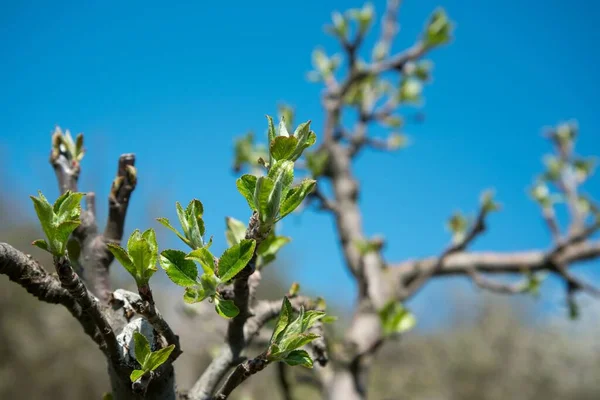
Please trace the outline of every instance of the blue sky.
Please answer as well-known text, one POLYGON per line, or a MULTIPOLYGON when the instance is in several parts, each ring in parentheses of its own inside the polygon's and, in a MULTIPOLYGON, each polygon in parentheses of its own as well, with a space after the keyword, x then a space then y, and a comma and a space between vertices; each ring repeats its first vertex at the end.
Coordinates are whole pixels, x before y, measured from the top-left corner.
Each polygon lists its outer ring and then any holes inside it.
MULTIPOLYGON (((325 1, 282 2, 270 1, 191 2, 4 2, 0 7, 0 89, 0 166, 11 190, 28 207, 26 196, 40 189, 53 199, 57 194, 53 173, 47 163, 51 132, 55 124, 86 135, 88 153, 84 161, 80 190, 96 192, 100 200, 106 198, 119 153, 136 152, 140 183, 134 195, 126 231, 154 226, 149 217, 164 216, 175 218, 174 202, 200 198, 205 205, 207 231, 216 237, 215 249, 224 250, 223 226, 226 214, 245 220, 249 215, 244 199, 237 193, 231 167, 233 138, 250 130, 263 133, 266 113, 274 114, 278 103, 284 101, 296 106, 298 120, 311 119, 318 135, 324 122, 319 100, 321 86, 305 82, 312 49, 320 44, 330 53, 338 51, 334 41, 322 31, 332 11, 363 5, 358 1, 325 1)), ((577 118, 581 131, 581 154, 600 154, 600 123, 597 95, 600 32, 594 27, 600 6, 592 1, 505 2, 405 0, 400 13, 401 31, 394 50, 400 50, 415 40, 432 10, 441 4, 456 23, 454 43, 432 53, 434 80, 425 92, 426 123, 405 127, 414 145, 397 154, 364 153, 356 164, 356 174, 360 177, 366 234, 385 234, 388 244, 385 255, 390 262, 439 253, 449 238, 442 224, 454 210, 474 211, 481 191, 493 186, 505 210, 491 218, 489 232, 474 245, 476 249, 512 250, 550 245, 536 205, 527 198, 525 188, 542 169, 541 156, 549 150, 540 129, 566 119, 577 118)), ((283 273, 340 305, 353 303, 355 289, 343 266, 330 217, 310 212, 286 219, 283 229, 294 241, 283 253, 283 273)), ((448 295, 440 283, 429 286, 412 304, 427 320, 427 309, 444 309, 448 295)), ((560 309, 562 300, 556 281, 548 283, 542 302, 549 309, 560 309)), ((586 186, 588 193, 600 195, 599 177, 586 186)), ((468 291, 471 285, 458 283, 453 290, 468 291)), ((162 243, 179 246, 167 234, 162 243)), ((384 1, 373 2, 381 16, 384 1)), ((101 206, 100 217, 104 218, 107 210, 101 206)))

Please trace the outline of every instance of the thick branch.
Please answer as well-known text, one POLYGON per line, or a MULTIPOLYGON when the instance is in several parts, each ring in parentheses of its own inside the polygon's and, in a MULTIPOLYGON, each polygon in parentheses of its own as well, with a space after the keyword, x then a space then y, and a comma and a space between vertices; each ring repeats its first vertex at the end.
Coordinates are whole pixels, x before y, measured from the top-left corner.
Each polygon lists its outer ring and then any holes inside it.
POLYGON ((80 277, 76 274, 67 258, 63 257, 54 257, 54 264, 61 284, 69 293, 85 313, 89 315, 97 327, 104 341, 105 349, 108 358, 116 365, 119 363, 120 357, 119 346, 114 333, 104 314, 98 301, 87 289, 80 277))
POLYGON ((35 260, 30 256, 23 253, 6 243, 0 243, 0 274, 7 275, 10 280, 20 285, 31 294, 40 300, 52 304, 61 304, 77 319, 82 326, 86 334, 92 338, 99 346, 103 346, 103 339, 94 322, 87 313, 82 312, 82 309, 66 289, 62 287, 55 277, 47 273, 45 269, 35 260))

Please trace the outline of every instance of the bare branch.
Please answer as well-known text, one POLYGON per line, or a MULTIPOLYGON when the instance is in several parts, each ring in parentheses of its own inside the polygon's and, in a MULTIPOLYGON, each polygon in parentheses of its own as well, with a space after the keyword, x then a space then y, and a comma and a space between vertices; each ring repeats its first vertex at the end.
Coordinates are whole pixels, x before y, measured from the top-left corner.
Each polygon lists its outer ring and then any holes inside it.
POLYGON ((238 365, 237 366, 227 379, 219 391, 214 397, 215 400, 226 400, 233 391, 237 387, 251 376, 263 370, 269 363, 265 354, 264 353, 254 358, 246 361, 238 365))
POLYGON ((69 260, 65 257, 54 257, 54 264, 61 284, 69 293, 81 308, 83 312, 88 313, 91 318, 97 326, 104 341, 106 354, 109 359, 115 364, 119 364, 120 356, 119 346, 114 333, 103 312, 97 299, 88 291, 80 277, 74 271, 69 260))
POLYGON ((30 256, 23 253, 6 243, 0 243, 0 274, 7 275, 10 280, 20 285, 31 294, 40 300, 52 304, 61 304, 77 319, 82 326, 86 334, 92 338, 99 346, 103 346, 104 341, 94 322, 87 313, 84 313, 79 305, 66 289, 61 286, 59 281, 55 277, 51 275, 35 260, 30 256))
POLYGON ((107 223, 104 232, 104 236, 107 241, 119 243, 123 235, 124 226, 126 214, 130 199, 131 194, 135 188, 137 181, 137 173, 135 167, 135 154, 124 154, 119 157, 117 175, 113 182, 109 196, 109 214, 107 223))
MULTIPOLYGON (((407 285, 425 271, 429 271, 434 276, 466 275, 473 269, 481 273, 504 274, 521 274, 525 271, 534 272, 547 270, 552 271, 557 264, 571 265, 575 263, 600 257, 600 241, 586 241, 579 243, 573 244, 565 248, 553 257, 548 257, 548 252, 541 250, 502 253, 486 252, 464 252, 452 254, 443 260, 440 267, 440 257, 432 257, 420 260, 413 260, 404 262, 391 269, 391 273, 397 278, 400 286, 407 285)), ((398 295, 403 300, 409 296, 398 295)))

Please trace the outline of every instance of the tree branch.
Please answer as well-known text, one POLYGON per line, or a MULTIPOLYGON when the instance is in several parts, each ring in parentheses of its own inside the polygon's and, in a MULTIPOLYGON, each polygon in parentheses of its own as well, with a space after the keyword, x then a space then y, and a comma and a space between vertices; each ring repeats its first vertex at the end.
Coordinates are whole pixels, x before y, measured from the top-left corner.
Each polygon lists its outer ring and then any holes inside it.
POLYGON ((78 320, 84 331, 94 342, 100 346, 104 346, 104 342, 100 333, 95 324, 88 314, 83 312, 82 309, 66 289, 61 286, 59 281, 53 276, 47 273, 45 269, 35 260, 30 256, 23 253, 6 243, 0 243, 0 274, 6 275, 12 281, 23 287, 26 291, 42 301, 52 304, 61 304, 78 320))
MULTIPOLYGON (((481 273, 498 274, 521 274, 525 271, 534 272, 547 270, 552 271, 557 263, 563 265, 571 265, 575 263, 600 257, 600 241, 587 241, 570 245, 566 247, 552 259, 548 255, 548 251, 538 250, 502 253, 488 252, 461 252, 450 255, 443 260, 440 267, 440 257, 431 257, 420 260, 412 260, 401 263, 390 269, 395 282, 402 286, 409 284, 421 274, 426 272, 434 276, 467 275, 471 269, 481 273)), ((399 295, 400 300, 404 300, 408 297, 399 295)))
POLYGON ((67 258, 63 257, 54 257, 54 264, 60 281, 63 288, 65 288, 81 308, 83 312, 87 313, 95 323, 104 341, 106 354, 113 364, 118 365, 120 358, 119 346, 114 333, 103 312, 97 299, 88 291, 80 277, 76 274, 67 258))

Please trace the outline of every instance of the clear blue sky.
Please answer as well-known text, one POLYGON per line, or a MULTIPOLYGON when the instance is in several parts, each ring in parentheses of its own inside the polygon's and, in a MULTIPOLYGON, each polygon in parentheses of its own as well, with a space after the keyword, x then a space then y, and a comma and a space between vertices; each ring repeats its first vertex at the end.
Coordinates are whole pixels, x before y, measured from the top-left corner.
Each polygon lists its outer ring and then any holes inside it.
MULTIPOLYGON (((319 135, 324 119, 319 102, 320 86, 305 82, 313 47, 323 44, 329 52, 337 51, 334 41, 322 32, 333 10, 363 5, 358 1, 317 1, 287 2, 271 1, 190 2, 116 1, 92 2, 4 2, 0 7, 0 127, 0 165, 11 192, 20 197, 32 216, 26 196, 40 189, 53 199, 57 194, 55 179, 47 162, 51 132, 56 124, 86 134, 88 153, 84 161, 80 190, 97 191, 102 207, 121 152, 136 152, 140 184, 135 192, 126 231, 149 226, 149 216, 175 217, 173 202, 200 198, 205 205, 207 231, 216 237, 215 249, 224 249, 223 227, 226 214, 245 220, 249 215, 245 202, 235 189, 235 175, 230 171, 233 138, 251 129, 262 134, 267 113, 274 114, 280 100, 295 105, 299 120, 312 119, 319 135)), ((454 43, 433 53, 434 81, 425 91, 426 123, 405 129, 415 144, 399 154, 364 153, 355 168, 362 181, 365 232, 385 234, 389 244, 385 254, 389 261, 439 253, 448 239, 443 222, 454 210, 474 211, 481 190, 494 186, 505 211, 491 218, 489 233, 475 244, 477 249, 509 250, 548 246, 549 239, 536 206, 526 197, 525 188, 541 169, 541 156, 550 149, 540 135, 542 127, 575 117, 580 123, 582 154, 600 154, 600 119, 597 100, 600 31, 596 28, 600 4, 590 1, 428 1, 406 0, 400 12, 402 30, 395 50, 413 42, 431 11, 441 4, 456 23, 454 43)), ((321 292, 339 304, 351 304, 355 291, 342 263, 329 216, 311 212, 285 219, 284 230, 294 241, 283 253, 290 275, 315 292, 321 292)), ((447 295, 439 285, 431 285, 413 305, 422 313, 443 307, 447 295)), ((549 283, 544 300, 559 309, 561 298, 549 283)), ((586 188, 600 197, 600 176, 586 188)), ((385 1, 379 0, 373 3, 381 16, 385 1)), ((164 234, 164 244, 178 245, 164 234)))

